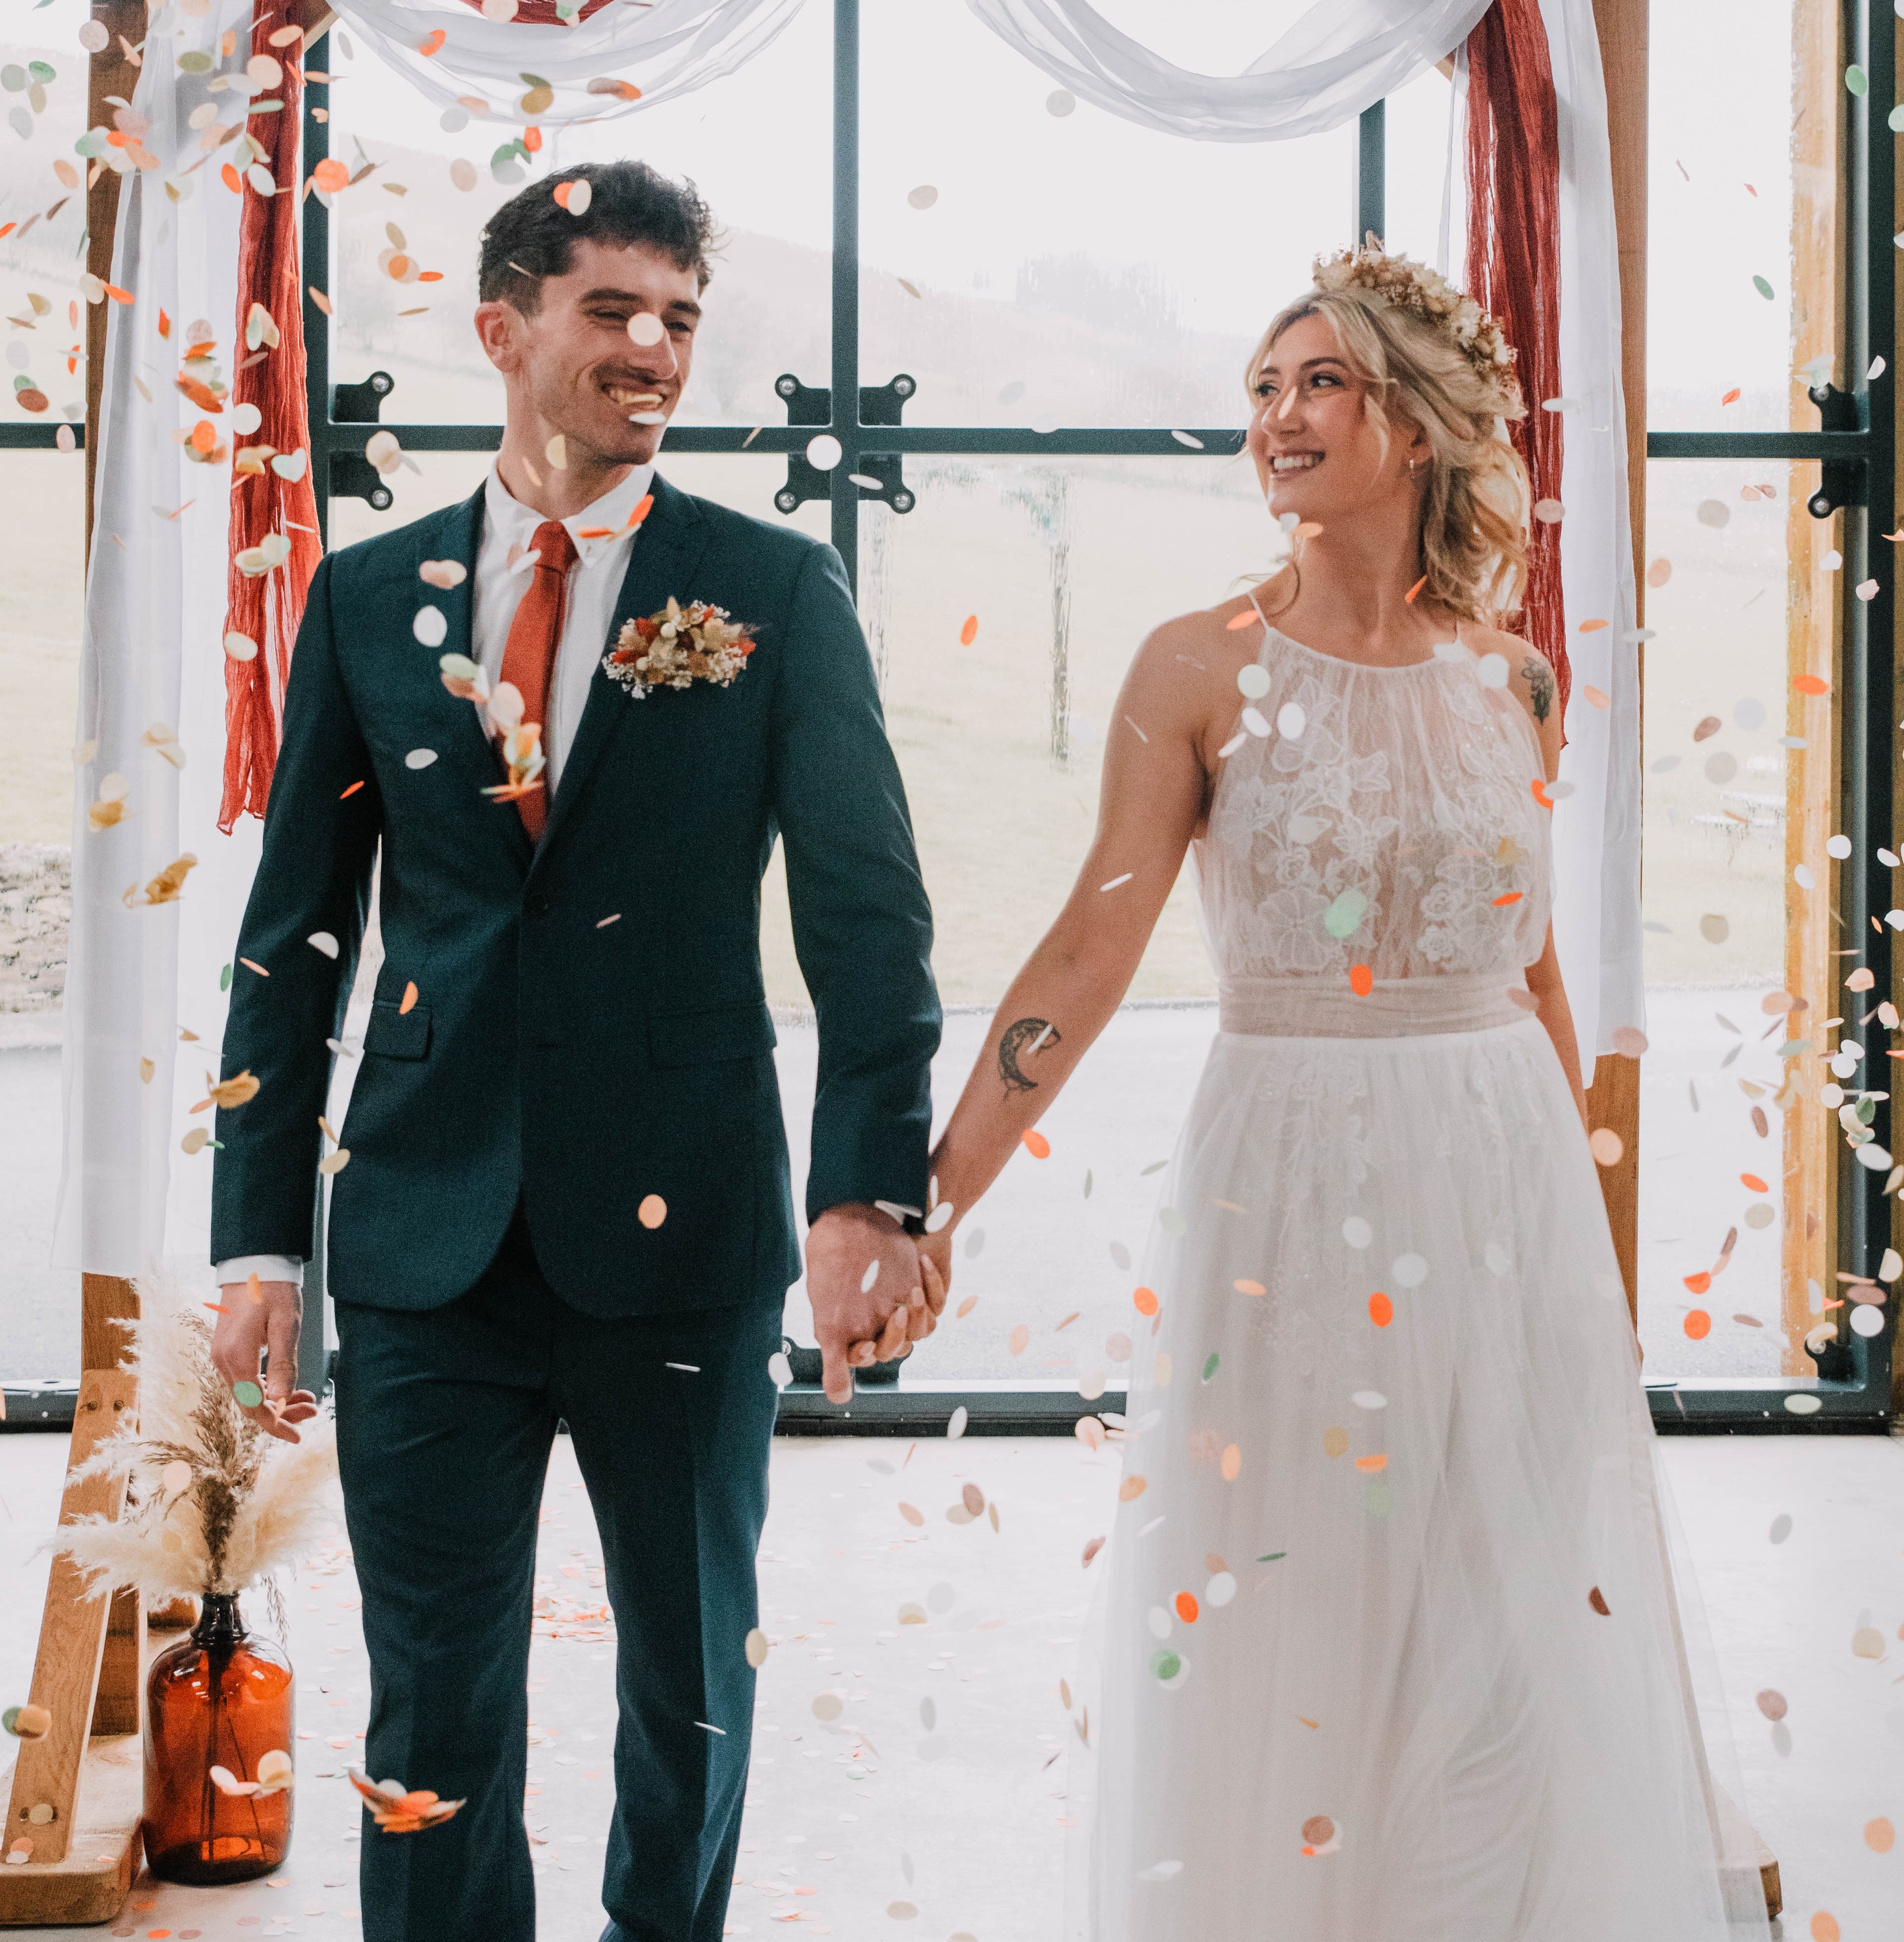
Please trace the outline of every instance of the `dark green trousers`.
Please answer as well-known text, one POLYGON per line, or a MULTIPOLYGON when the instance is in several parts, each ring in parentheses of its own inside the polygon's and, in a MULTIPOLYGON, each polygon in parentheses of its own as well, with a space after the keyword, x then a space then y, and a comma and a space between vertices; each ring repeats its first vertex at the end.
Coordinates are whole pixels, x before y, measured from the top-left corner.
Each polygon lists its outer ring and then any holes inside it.
POLYGON ((567 1306, 545 1283, 519 1214, 495 1261, 475 1288, 447 1305, 421 1313, 339 1303, 336 1396, 340 1466, 373 1680, 365 1764, 371 1775, 468 1802, 450 1822, 415 1834, 384 1835, 364 1816, 360 1872, 364 1942, 534 1942, 534 1883, 523 1815, 532 1590, 543 1482, 558 1417, 566 1420, 596 1520, 617 1629, 616 1803, 604 1871, 605 1942, 717 1942, 731 1885, 750 1751, 754 1681, 744 1642, 757 1618, 755 1556, 765 1512, 775 1391, 766 1365, 780 1338, 780 1309, 763 1303, 604 1321, 567 1306))

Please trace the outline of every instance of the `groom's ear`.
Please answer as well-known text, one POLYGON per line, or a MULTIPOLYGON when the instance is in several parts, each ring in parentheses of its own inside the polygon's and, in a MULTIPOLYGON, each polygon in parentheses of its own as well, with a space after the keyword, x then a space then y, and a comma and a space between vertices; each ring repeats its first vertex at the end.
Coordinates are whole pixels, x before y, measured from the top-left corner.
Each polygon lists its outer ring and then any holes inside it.
POLYGON ((501 298, 479 304, 473 320, 480 342, 492 366, 504 377, 512 376, 521 368, 526 353, 529 321, 514 305, 501 298))

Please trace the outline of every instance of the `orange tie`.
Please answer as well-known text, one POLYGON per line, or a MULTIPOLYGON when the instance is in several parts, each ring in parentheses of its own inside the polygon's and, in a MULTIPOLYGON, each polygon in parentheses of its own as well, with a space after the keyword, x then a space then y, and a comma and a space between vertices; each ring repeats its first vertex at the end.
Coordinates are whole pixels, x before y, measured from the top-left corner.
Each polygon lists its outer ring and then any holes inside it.
MULTIPOLYGON (((563 625, 567 574, 578 556, 564 525, 550 519, 538 526, 532 543, 539 556, 510 625, 500 676, 516 687, 523 697, 523 721, 541 726, 545 762, 549 751, 547 706, 551 672, 563 625)), ((549 791, 548 769, 544 766, 543 787, 517 798, 517 806, 532 841, 539 841, 547 818, 549 791)))

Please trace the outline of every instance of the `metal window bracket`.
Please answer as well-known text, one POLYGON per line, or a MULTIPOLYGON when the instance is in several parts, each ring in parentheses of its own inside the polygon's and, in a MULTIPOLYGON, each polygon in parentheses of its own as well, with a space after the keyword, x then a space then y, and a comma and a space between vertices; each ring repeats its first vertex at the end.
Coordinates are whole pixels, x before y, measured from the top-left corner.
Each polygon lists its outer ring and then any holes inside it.
MULTIPOLYGON (((360 449, 343 451, 332 449, 329 459, 329 483, 331 498, 355 497, 365 501, 375 511, 387 511, 394 501, 391 489, 360 449)), ((394 391, 394 381, 389 373, 379 369, 360 383, 333 386, 332 394, 331 420, 333 425, 374 424, 379 421, 382 402, 394 391)))
MULTIPOLYGON (((877 484, 860 483, 857 495, 861 500, 885 502, 900 515, 913 510, 916 498, 904 482, 901 455, 848 449, 841 460, 851 474, 877 484)), ((829 388, 805 386, 792 373, 783 373, 775 381, 775 392, 786 403, 789 427, 826 428, 832 422, 832 393, 829 388)), ((832 499, 832 473, 814 467, 801 452, 788 455, 786 480, 775 495, 774 504, 783 514, 790 514, 807 501, 832 499)), ((885 386, 860 387, 859 423, 869 427, 900 426, 904 403, 916 391, 916 379, 903 372, 885 386)))
MULTIPOLYGON (((1866 506, 1869 501, 1868 468, 1863 460, 1821 460, 1820 488, 1807 501, 1807 509, 1815 519, 1824 519, 1842 506, 1866 506)), ((1827 431, 1857 431, 1863 429, 1856 397, 1827 383, 1809 389, 1807 395, 1820 413, 1820 429, 1827 431)))

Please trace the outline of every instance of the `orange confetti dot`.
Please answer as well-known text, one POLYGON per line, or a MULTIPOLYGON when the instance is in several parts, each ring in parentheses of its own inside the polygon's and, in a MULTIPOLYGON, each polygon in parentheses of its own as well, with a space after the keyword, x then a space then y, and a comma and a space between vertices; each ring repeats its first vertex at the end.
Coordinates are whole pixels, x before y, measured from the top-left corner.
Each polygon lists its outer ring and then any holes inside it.
POLYGON ((1041 1159, 1050 1157, 1050 1148, 1048 1140, 1035 1129, 1028 1129, 1021 1135, 1022 1143, 1035 1158, 1041 1159))
POLYGON ((959 636, 960 644, 963 646, 970 646, 974 642, 978 629, 978 619, 975 614, 968 616, 963 623, 959 636))
POLYGON ((1379 1472, 1385 1469, 1388 1460, 1385 1454, 1374 1454, 1357 1457, 1355 1460, 1355 1466, 1358 1470, 1369 1473, 1379 1472))
POLYGON ((1604 1168, 1617 1165, 1623 1156, 1624 1145, 1620 1136, 1611 1128, 1602 1127, 1593 1130, 1589 1138, 1590 1150, 1596 1162, 1604 1168))
POLYGON ((1535 777, 1531 783, 1531 792, 1536 801, 1543 807, 1550 810, 1556 806, 1547 793, 1544 778, 1535 777))
POLYGON ((1120 1487, 1118 1493, 1121 1502, 1130 1502, 1142 1494, 1147 1485, 1147 1480, 1143 1475, 1131 1475, 1124 1478, 1120 1487))
POLYGON ((1611 1610, 1605 1596, 1596 1585, 1590 1589, 1589 1602, 1593 1610, 1600 1615, 1611 1616, 1611 1610))
POLYGON ((1711 1285, 1712 1276, 1709 1272, 1702 1271, 1682 1278, 1683 1282, 1689 1291, 1695 1294, 1703 1294, 1708 1291, 1711 1285))
POLYGON ((406 275, 410 268, 410 260, 406 254, 399 252, 391 256, 386 267, 387 274, 394 280, 401 282, 406 275))
POLYGON ((1359 963, 1351 966, 1349 973, 1349 980, 1351 992, 1358 996, 1367 996, 1372 991, 1374 981, 1372 967, 1364 963, 1359 963))
POLYGON ((1722 406, 1729 405, 1739 400, 1742 396, 1742 389, 1735 387, 1728 390, 1722 396, 1722 406))
POLYGON ((1133 1293, 1133 1304, 1139 1313, 1146 1316, 1153 1316, 1157 1313, 1159 1304, 1157 1297, 1148 1287, 1140 1286, 1133 1293))
POLYGON ((220 177, 227 188, 235 193, 241 193, 241 179, 235 167, 228 162, 221 166, 220 177))
POLYGON ((1584 620, 1580 623, 1578 631, 1584 634, 1590 633, 1605 629, 1611 624, 1605 618, 1595 617, 1584 620))
POLYGON ((107 282, 102 286, 107 296, 122 305, 130 306, 133 300, 130 293, 107 282))
POLYGON ((312 178, 317 188, 327 193, 338 192, 348 185, 350 177, 348 168, 341 160, 328 157, 316 163, 312 172, 312 178))
POLYGON ((238 962, 260 976, 268 977, 271 975, 265 967, 248 957, 240 957, 238 962))
POLYGON ((1424 575, 1409 589, 1405 596, 1405 603, 1412 604, 1427 584, 1427 576, 1424 575))
POLYGON ((1252 605, 1248 606, 1226 623, 1226 630, 1236 631, 1259 623, 1261 617, 1252 605))
POLYGON ((444 29, 440 28, 432 31, 419 43, 417 51, 423 57, 430 57, 439 52, 446 42, 447 36, 444 29))
POLYGON ((1010 1352, 1015 1356, 1022 1353, 1028 1345, 1030 1339, 1030 1331, 1028 1325, 1022 1323, 1012 1328, 1007 1343, 1010 1352))
POLYGON ((1752 1191, 1762 1194, 1769 1190, 1767 1183, 1755 1175, 1747 1172, 1740 1175, 1742 1184, 1752 1191))
POLYGON ((657 1229, 666 1221, 667 1209, 664 1199, 660 1195, 651 1193, 642 1198, 637 1208, 637 1218, 642 1225, 650 1230, 657 1229))
POLYGON ((1266 1287, 1259 1282, 1248 1279, 1239 1279, 1233 1281, 1233 1287, 1237 1292, 1251 1297, 1259 1297, 1266 1294, 1266 1287))
POLYGON ((1226 1481, 1234 1481, 1240 1471, 1241 1454, 1239 1445, 1232 1444, 1225 1447, 1222 1454, 1219 1467, 1222 1475, 1226 1481))
POLYGON ((364 780, 360 780, 351 785, 340 794, 339 801, 345 800, 365 786, 364 780))
POLYGON ((1492 900, 1492 906, 1498 908, 1507 906, 1522 900, 1523 893, 1517 890, 1507 893, 1492 900))
POLYGON ((1710 1333, 1711 1318, 1708 1313, 1701 1309, 1694 1309, 1688 1312, 1683 1324, 1685 1334, 1692 1340, 1702 1340, 1710 1333))
POLYGON ((1841 1942, 1841 1928, 1838 1920, 1828 1912, 1821 1910, 1813 1915, 1810 1925, 1810 1933, 1814 1942, 1841 1942))
POLYGON ((538 127, 532 125, 526 128, 521 138, 524 146, 531 154, 539 152, 543 143, 542 131, 538 127))
POLYGON ((977 1296, 967 1296, 961 1303, 955 1311, 955 1319, 963 1319, 976 1307, 978 1299, 977 1296))
POLYGON ((1895 1840, 1895 1831, 1892 1822, 1887 1818, 1878 1817, 1868 1822, 1863 1830, 1863 1838, 1868 1847, 1878 1853, 1887 1853, 1892 1850, 1895 1840))
POLYGON ((1802 674, 1794 677, 1792 685, 1796 691, 1808 696, 1822 696, 1829 692, 1829 681, 1823 677, 1810 674, 1802 674))
POLYGON ((407 982, 398 1008, 400 1015, 406 1015, 412 1009, 417 1003, 419 994, 417 985, 413 980, 407 982))
POLYGON ((1394 1316, 1394 1306, 1391 1299, 1384 1292, 1376 1291, 1369 1297, 1368 1309, 1372 1320, 1375 1326, 1383 1328, 1390 1325, 1394 1316))
POLYGON ((1193 1624, 1197 1622, 1200 1610, 1198 1602, 1195 1597, 1187 1591, 1176 1594, 1174 1603, 1177 1616, 1185 1624, 1193 1624))

